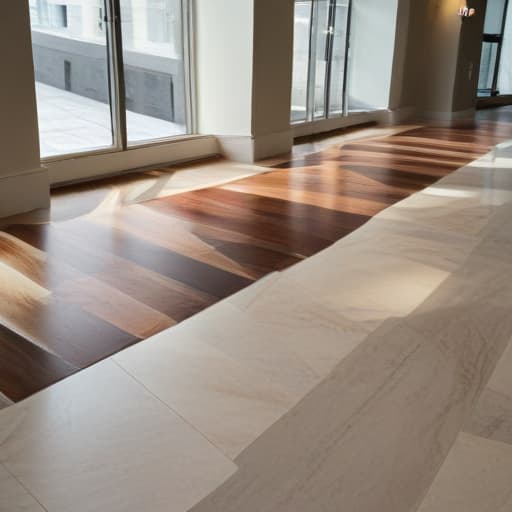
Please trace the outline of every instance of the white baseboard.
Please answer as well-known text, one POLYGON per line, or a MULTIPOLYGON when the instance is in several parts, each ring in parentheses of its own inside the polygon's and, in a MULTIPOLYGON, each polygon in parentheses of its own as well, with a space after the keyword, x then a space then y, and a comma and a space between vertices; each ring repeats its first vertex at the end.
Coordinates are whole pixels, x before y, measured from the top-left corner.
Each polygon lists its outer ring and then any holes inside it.
POLYGON ((335 130, 369 122, 386 123, 388 122, 389 111, 385 110, 377 110, 379 111, 352 113, 347 116, 325 119, 304 123, 299 123, 292 125, 293 134, 295 138, 323 133, 335 130))
POLYGON ((253 163, 256 161, 289 152, 293 145, 293 131, 291 129, 281 132, 257 136, 237 136, 221 135, 217 137, 219 142, 220 150, 222 155, 231 160, 246 163, 253 163))
POLYGON ((387 124, 392 125, 399 125, 411 120, 415 119, 417 114, 417 109, 411 106, 409 107, 403 107, 393 110, 388 111, 388 117, 387 124))
POLYGON ((0 176, 0 217, 6 217, 42 208, 49 208, 50 204, 50 193, 48 172, 46 168, 41 167, 10 176, 0 176))
POLYGON ((246 163, 254 163, 254 142, 252 136, 242 136, 220 135, 217 137, 221 155, 230 160, 246 163))
POLYGON ((43 162, 48 169, 50 182, 53 185, 118 174, 124 171, 154 166, 173 164, 204 158, 219 154, 219 146, 216 138, 212 136, 199 136, 165 143, 131 148, 125 151, 101 153, 81 156, 65 159, 43 162))
POLYGON ((443 122, 449 122, 470 119, 474 117, 476 112, 476 108, 470 108, 465 110, 450 112, 431 111, 427 111, 423 112, 423 117, 428 120, 443 122))
POLYGON ((287 153, 293 148, 293 132, 291 128, 286 131, 258 136, 254 138, 254 159, 255 161, 287 153))

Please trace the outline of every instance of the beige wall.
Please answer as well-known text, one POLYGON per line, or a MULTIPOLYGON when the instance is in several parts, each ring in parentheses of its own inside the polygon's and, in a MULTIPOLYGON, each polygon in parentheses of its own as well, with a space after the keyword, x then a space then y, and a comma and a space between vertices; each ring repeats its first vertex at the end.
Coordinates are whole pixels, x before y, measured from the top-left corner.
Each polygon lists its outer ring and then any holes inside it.
POLYGON ((292 70, 294 0, 195 0, 194 6, 196 23, 195 37, 197 89, 197 112, 199 133, 219 135, 220 147, 225 155, 234 159, 251 162, 269 155, 288 151, 292 144, 290 124, 290 105, 292 70))
POLYGON ((0 99, 0 142, 1 146, 0 157, 0 176, 14 174, 39 167, 39 152, 33 69, 32 65, 31 44, 28 16, 28 1, 13 0, 2 3, 2 15, 0 19, 0 59, 2 72, 0 83, 1 90, 0 99))
POLYGON ((290 130, 291 88, 292 81, 294 0, 254 0, 254 40, 253 71, 252 134, 257 136, 290 130))
POLYGON ((49 186, 47 173, 40 168, 38 131, 32 58, 28 5, 28 1, 13 0, 2 3, 2 15, 0 19, 0 59, 2 67, 2 74, 0 82, 0 217, 6 216, 48 206, 49 202, 49 186))
POLYGON ((476 93, 478 85, 479 67, 482 44, 482 40, 485 12, 485 0, 472 0, 471 5, 476 9, 476 13, 474 17, 463 22, 462 26, 456 75, 454 100, 453 109, 456 111, 462 111, 475 106, 476 102, 476 93))
POLYGON ((253 71, 252 67, 253 49, 253 0, 194 0, 196 76, 198 131, 203 134, 252 136, 252 97, 253 71))
POLYGON ((415 108, 419 116, 449 119, 464 111, 474 107, 475 102, 483 25, 484 0, 475 0, 472 4, 477 10, 476 16, 462 23, 456 12, 461 5, 459 0, 402 0, 399 9, 399 32, 407 33, 407 48, 403 62, 403 67, 395 70, 391 95, 393 108, 415 108), (409 10, 409 20, 405 14, 409 10))

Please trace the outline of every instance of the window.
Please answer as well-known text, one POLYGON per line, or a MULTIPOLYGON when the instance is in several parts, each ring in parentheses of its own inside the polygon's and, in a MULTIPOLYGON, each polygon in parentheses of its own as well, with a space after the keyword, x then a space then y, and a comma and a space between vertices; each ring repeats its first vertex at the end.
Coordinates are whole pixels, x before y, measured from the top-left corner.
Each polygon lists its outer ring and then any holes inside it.
POLYGON ((353 113, 379 110, 388 108, 395 38, 397 5, 397 0, 304 0, 295 0, 295 28, 291 120, 295 123, 320 121, 325 119, 345 116, 353 113))
POLYGON ((41 157, 54 157, 91 151, 123 150, 132 145, 165 139, 190 132, 190 89, 187 64, 188 44, 183 26, 188 4, 187 0, 77 0, 62 1, 50 0, 29 0, 41 149, 41 157))
POLYGON ((121 0, 121 11, 123 42, 123 51, 127 138, 128 144, 134 144, 147 140, 179 135, 187 133, 187 113, 184 42, 182 26, 183 13, 181 0, 149 0, 145 2, 126 0, 121 0))
MULTIPOLYGON (((501 80, 500 75, 504 78, 502 85, 508 85, 508 81, 500 71, 502 61, 508 70, 509 65, 507 61, 502 59, 502 53, 507 25, 508 4, 508 0, 488 0, 486 6, 484 30, 480 66, 480 71, 478 85, 478 96, 495 96, 500 94, 500 84, 501 80)), ((508 37, 505 46, 507 52, 509 52, 508 37)))
POLYGON ((298 0, 295 4, 295 23, 292 104, 292 122, 301 122, 325 118, 335 114, 343 114, 344 105, 345 71, 350 0, 298 0))

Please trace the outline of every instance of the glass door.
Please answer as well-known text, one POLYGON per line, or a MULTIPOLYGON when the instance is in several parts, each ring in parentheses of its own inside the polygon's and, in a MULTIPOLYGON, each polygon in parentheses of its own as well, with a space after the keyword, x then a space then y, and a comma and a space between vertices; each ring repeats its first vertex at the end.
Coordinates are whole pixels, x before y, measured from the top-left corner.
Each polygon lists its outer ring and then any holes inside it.
POLYGON ((499 94, 498 81, 502 48, 506 23, 508 4, 508 0, 488 0, 486 7, 484 30, 478 87, 478 96, 482 97, 487 96, 495 96, 499 94))
POLYGON ((309 65, 310 51, 310 44, 312 24, 312 0, 295 1, 294 36, 292 94, 291 118, 292 122, 303 122, 307 120, 308 90, 309 65))
POLYGON ((60 158, 82 153, 124 150, 133 145, 166 139, 189 133, 191 128, 190 97, 190 81, 188 77, 188 0, 29 0, 41 151, 41 158, 60 158))
POLYGON ((82 0, 78 2, 56 2, 52 0, 30 0, 33 56, 34 63, 41 155, 45 157, 89 151, 100 148, 112 148, 115 144, 111 110, 111 96, 110 92, 111 74, 110 58, 107 34, 103 21, 105 10, 104 0, 82 0))
POLYGON ((183 26, 183 10, 181 0, 120 0, 123 56, 124 95, 126 114, 127 141, 129 145, 187 133, 187 112, 186 77, 183 26))
POLYGON ((295 123, 329 118, 344 115, 345 111, 346 70, 349 30, 350 0, 295 0, 295 20, 294 53, 291 120, 295 123))

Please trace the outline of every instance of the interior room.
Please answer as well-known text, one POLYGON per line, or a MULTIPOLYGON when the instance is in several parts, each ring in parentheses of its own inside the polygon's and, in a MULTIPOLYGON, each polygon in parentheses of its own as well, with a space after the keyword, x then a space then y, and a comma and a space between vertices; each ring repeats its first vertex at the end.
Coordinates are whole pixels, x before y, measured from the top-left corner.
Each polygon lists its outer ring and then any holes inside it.
POLYGON ((512 4, 507 0, 227 0, 12 0, 1 3, 0 37, 0 512, 503 512, 512 510, 512 106, 512 4))

